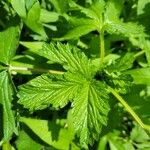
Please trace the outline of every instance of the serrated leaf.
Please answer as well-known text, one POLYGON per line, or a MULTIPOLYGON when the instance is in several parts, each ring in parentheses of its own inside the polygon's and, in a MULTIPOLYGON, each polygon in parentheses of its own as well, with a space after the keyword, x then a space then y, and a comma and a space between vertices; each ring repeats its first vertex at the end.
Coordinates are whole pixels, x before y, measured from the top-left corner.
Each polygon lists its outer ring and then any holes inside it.
POLYGON ((70 72, 78 73, 79 72, 83 75, 87 77, 87 78, 91 78, 91 76, 93 76, 95 70, 94 69, 92 66, 94 66, 91 64, 91 60, 89 60, 83 52, 79 52, 81 51, 77 48, 68 44, 61 44, 59 41, 57 44, 53 43, 49 44, 44 44, 43 49, 43 50, 36 51, 36 53, 44 57, 49 59, 51 63, 57 63, 63 65, 64 68, 70 72))
POLYGON ((66 150, 69 149, 69 146, 72 140, 73 140, 73 136, 70 130, 69 131, 69 127, 67 128, 66 128, 60 124, 60 122, 61 120, 56 121, 58 122, 43 120, 27 118, 22 117, 20 121, 26 124, 34 133, 35 134, 42 140, 49 145, 54 147, 58 149, 66 150))
POLYGON ((19 132, 19 137, 17 138, 16 145, 17 149, 22 150, 28 150, 26 149, 35 150, 41 150, 42 146, 43 145, 41 145, 35 141, 23 130, 19 132))
POLYGON ((113 21, 118 20, 120 15, 121 11, 122 10, 124 1, 120 1, 110 0, 107 2, 106 9, 106 11, 104 15, 105 15, 105 19, 108 20, 106 19, 113 21), (113 11, 113 16, 112 14, 113 11))
POLYGON ((88 17, 93 19, 101 21, 99 20, 103 19, 101 17, 103 16, 101 16, 104 10, 105 6, 105 1, 103 0, 96 0, 96 1, 92 3, 92 5, 88 8, 83 7, 79 5, 72 1, 70 3, 70 7, 77 8, 78 9, 88 17))
POLYGON ((106 125, 107 121, 107 114, 109 110, 108 99, 107 101, 108 95, 107 88, 104 84, 93 79, 95 74, 95 69, 92 68, 92 64, 90 60, 86 57, 84 53, 81 52, 76 48, 69 45, 64 45, 60 43, 56 44, 52 43, 49 45, 45 45, 43 50, 41 52, 37 52, 44 56, 54 63, 58 63, 65 66, 65 68, 68 72, 63 75, 43 75, 39 77, 20 87, 19 97, 20 97, 19 102, 24 105, 24 107, 28 108, 32 110, 37 109, 42 109, 52 104, 54 108, 63 107, 70 101, 72 104, 73 109, 72 109, 74 124, 77 133, 80 138, 80 142, 84 145, 82 146, 86 148, 88 143, 93 144, 93 140, 97 139, 101 130, 102 125, 106 125))
POLYGON ((15 125, 15 120, 13 112, 11 108, 12 106, 11 107, 11 102, 13 98, 12 95, 13 97, 13 92, 12 87, 10 83, 9 75, 8 75, 7 71, 4 71, 0 73, 0 110, 1 114, 0 118, 1 130, 0 132, 2 132, 1 134, 4 141, 10 140, 13 134, 13 133, 17 133, 16 124, 15 125))
POLYGON ((120 72, 125 71, 131 68, 133 65, 134 59, 135 61, 134 53, 128 52, 127 53, 118 59, 116 60, 115 61, 113 64, 108 67, 107 66, 107 70, 109 70, 111 72, 117 71, 120 72))
POLYGON ((139 35, 144 33, 144 29, 143 26, 137 24, 132 22, 128 22, 126 23, 122 22, 120 18, 119 19, 120 15, 120 14, 123 8, 123 1, 116 2, 115 0, 109 0, 107 3, 106 7, 106 11, 104 15, 104 27, 107 32, 111 34, 122 34, 127 37, 131 37, 133 36, 138 37, 139 35), (112 14, 113 11, 113 16, 112 14))
POLYGON ((20 31, 18 26, 12 26, 1 32, 0 33, 0 62, 1 62, 5 64, 9 64, 11 59, 13 58, 16 52, 17 47, 19 43, 19 37, 20 31))
POLYGON ((105 26, 105 30, 111 34, 123 34, 123 35, 128 37, 133 36, 137 37, 142 34, 144 33, 144 28, 140 25, 135 24, 137 23, 127 22, 129 23, 124 23, 119 20, 115 21, 107 21, 105 26))
POLYGON ((67 75, 63 77, 62 75, 54 75, 56 76, 50 75, 43 75, 38 77, 26 84, 22 86, 21 86, 19 94, 20 99, 19 102, 24 105, 24 107, 28 108, 31 110, 37 110, 42 109, 47 107, 51 104, 56 108, 60 107, 64 107, 68 102, 72 100, 74 96, 77 92, 79 89, 78 80, 76 79, 76 82, 72 82, 73 79, 75 79, 75 77, 71 76, 67 76, 67 75))
POLYGON ((92 144, 94 140, 98 139, 99 135, 98 133, 101 131, 102 125, 106 125, 107 123, 107 116, 109 109, 108 103, 107 102, 108 97, 107 93, 106 88, 102 83, 97 81, 94 81, 90 83, 88 82, 84 84, 83 85, 78 95, 74 100, 72 104, 73 106, 73 113, 74 125, 77 132, 80 136, 80 143, 84 146, 86 147, 86 144, 90 142, 90 144, 92 144))

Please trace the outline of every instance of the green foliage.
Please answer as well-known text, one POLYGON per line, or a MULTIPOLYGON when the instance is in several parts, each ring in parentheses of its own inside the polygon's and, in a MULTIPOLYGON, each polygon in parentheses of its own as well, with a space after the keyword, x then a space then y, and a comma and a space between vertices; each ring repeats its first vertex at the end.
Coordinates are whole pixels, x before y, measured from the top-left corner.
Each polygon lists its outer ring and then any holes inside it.
POLYGON ((13 134, 13 133, 17 133, 17 130, 15 122, 15 118, 12 110, 11 109, 11 105, 13 93, 13 89, 11 84, 10 83, 10 79, 9 75, 6 71, 2 71, 1 73, 0 71, 0 97, 1 97, 0 101, 1 117, 1 134, 3 138, 2 140, 5 141, 10 140, 13 134))
POLYGON ((0 33, 0 54, 1 58, 0 61, 5 64, 9 64, 11 59, 15 56, 17 45, 18 47, 19 41, 19 28, 18 26, 14 27, 12 27, 14 26, 10 27, 7 29, 1 32, 0 33))
POLYGON ((150 101, 150 38, 149 10, 150 0, 140 0, 123 1, 109 0, 86 0, 82 1, 76 0, 0 0, 0 149, 5 150, 24 150, 28 149, 35 150, 54 150, 58 149, 67 150, 104 150, 108 149, 113 150, 150 150, 150 113, 149 109, 150 101))
POLYGON ((51 63, 61 63, 68 72, 63 75, 44 75, 33 80, 29 83, 21 86, 19 94, 20 99, 20 103, 26 107, 32 110, 37 109, 42 109, 52 104, 53 108, 64 107, 69 101, 73 103, 72 104, 73 109, 72 110, 73 117, 75 129, 79 135, 81 144, 85 145, 88 143, 92 143, 92 141, 98 137, 98 133, 101 129, 101 124, 106 125, 107 121, 106 117, 109 110, 107 99, 108 99, 106 88, 104 84, 99 81, 94 80, 93 77, 95 69, 92 69, 92 64, 84 54, 74 47, 71 50, 71 46, 67 45, 63 45, 59 43, 56 45, 52 43, 52 44, 44 46, 44 51, 38 52, 43 56, 49 58, 51 63), (95 134, 90 131, 95 131, 95 134))

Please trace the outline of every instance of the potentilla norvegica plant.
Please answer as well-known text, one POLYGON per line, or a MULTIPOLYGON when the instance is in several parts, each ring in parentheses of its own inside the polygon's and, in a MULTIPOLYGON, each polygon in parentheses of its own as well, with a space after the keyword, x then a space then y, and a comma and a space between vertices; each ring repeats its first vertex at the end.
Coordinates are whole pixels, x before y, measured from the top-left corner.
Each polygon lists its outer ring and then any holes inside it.
POLYGON ((86 0, 84 1, 74 0, 8 0, 10 1, 1 0, 0 3, 0 91, 0 145, 3 150, 11 150, 15 149, 20 150, 49 150, 53 149, 72 150, 88 149, 105 150, 132 150, 136 149, 143 150, 150 148, 149 135, 150 137, 150 110, 149 112, 150 96, 150 58, 149 23, 146 18, 150 17, 147 8, 150 2, 145 0, 118 1, 114 0, 86 0))

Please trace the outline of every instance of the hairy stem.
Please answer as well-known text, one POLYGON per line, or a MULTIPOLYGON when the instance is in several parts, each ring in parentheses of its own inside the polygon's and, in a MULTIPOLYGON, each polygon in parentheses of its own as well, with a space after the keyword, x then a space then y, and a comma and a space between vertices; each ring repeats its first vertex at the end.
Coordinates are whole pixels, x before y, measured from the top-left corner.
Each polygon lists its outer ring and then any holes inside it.
POLYGON ((118 93, 119 92, 117 92, 113 89, 110 87, 109 88, 110 91, 117 99, 126 109, 132 116, 139 125, 144 129, 148 131, 150 131, 150 126, 149 125, 145 125, 139 117, 134 111, 126 102, 118 93))
POLYGON ((9 71, 17 71, 15 72, 20 71, 31 71, 41 73, 46 73, 57 74, 61 74, 65 73, 61 71, 51 70, 39 68, 33 68, 23 67, 13 66, 9 66, 9 71))
POLYGON ((100 34, 100 63, 103 64, 105 55, 105 48, 104 35, 104 31, 102 27, 100 34))

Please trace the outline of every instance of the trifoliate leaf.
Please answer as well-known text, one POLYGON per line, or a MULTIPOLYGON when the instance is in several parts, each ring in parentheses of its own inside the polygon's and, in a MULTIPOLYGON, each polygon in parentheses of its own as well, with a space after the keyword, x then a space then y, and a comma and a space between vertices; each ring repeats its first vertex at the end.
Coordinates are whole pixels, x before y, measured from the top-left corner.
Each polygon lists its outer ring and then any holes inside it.
POLYGON ((73 111, 73 115, 74 125, 76 129, 76 131, 80 138, 80 142, 85 146, 88 143, 92 144, 93 140, 98 138, 98 136, 101 130, 102 126, 107 124, 107 114, 109 110, 108 102, 107 97, 108 99, 106 88, 101 82, 99 82, 92 80, 88 80, 79 74, 66 74, 63 79, 63 77, 62 76, 58 76, 44 75, 35 79, 30 81, 30 82, 23 86, 21 86, 19 94, 20 99, 19 102, 24 105, 24 107, 31 109, 29 110, 42 109, 52 104, 54 108, 63 107, 70 101, 72 102, 73 111))
POLYGON ((62 75, 43 75, 32 80, 28 83, 20 87, 19 97, 20 97, 19 102, 31 110, 38 109, 42 109, 51 105, 56 108, 60 107, 64 107, 68 102, 71 102, 74 126, 75 126, 75 130, 77 134, 80 138, 80 143, 82 143, 83 147, 87 147, 88 143, 92 144, 94 140, 98 139, 100 131, 101 131, 102 125, 106 125, 107 121, 107 115, 109 110, 108 99, 107 101, 108 95, 107 88, 104 83, 94 80, 95 71, 92 67, 91 61, 87 58, 85 54, 80 51, 76 48, 69 45, 64 45, 60 43, 54 44, 53 43, 49 45, 46 44, 39 54, 48 58, 53 63, 58 63, 64 66, 67 72, 62 75))
POLYGON ((10 83, 8 82, 10 81, 9 76, 7 72, 8 71, 4 71, 0 73, 0 98, 1 96, 0 101, 0 113, 1 111, 0 120, 0 127, 1 125, 0 129, 1 129, 0 133, 4 141, 10 140, 13 134, 13 133, 17 133, 16 125, 15 124, 15 120, 13 112, 11 108, 11 104, 13 93, 12 87, 10 83))

